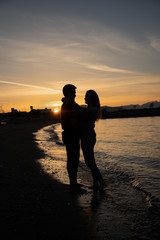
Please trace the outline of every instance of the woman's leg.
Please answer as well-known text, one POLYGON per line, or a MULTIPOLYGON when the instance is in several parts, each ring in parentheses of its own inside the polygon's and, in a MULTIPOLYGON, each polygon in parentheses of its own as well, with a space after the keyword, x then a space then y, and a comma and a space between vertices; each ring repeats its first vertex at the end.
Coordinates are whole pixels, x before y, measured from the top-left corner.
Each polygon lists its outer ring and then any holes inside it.
POLYGON ((93 180, 93 186, 96 191, 99 187, 102 191, 106 186, 106 185, 98 168, 95 161, 94 152, 94 146, 96 142, 96 139, 94 131, 93 133, 89 134, 88 136, 84 137, 81 138, 81 145, 85 161, 86 165, 90 168, 92 174, 93 180))
POLYGON ((92 174, 93 180, 100 180, 102 177, 100 172, 96 164, 94 154, 94 146, 96 141, 95 138, 91 138, 91 136, 88 138, 81 138, 81 145, 85 161, 86 165, 90 168, 92 174))

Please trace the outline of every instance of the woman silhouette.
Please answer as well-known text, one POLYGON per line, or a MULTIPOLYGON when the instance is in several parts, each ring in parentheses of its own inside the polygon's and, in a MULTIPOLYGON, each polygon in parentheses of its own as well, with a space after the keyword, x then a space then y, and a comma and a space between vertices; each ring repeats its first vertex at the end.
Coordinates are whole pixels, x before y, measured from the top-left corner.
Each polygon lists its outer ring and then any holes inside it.
POLYGON ((96 190, 101 189, 99 190, 103 190, 106 186, 106 185, 98 168, 96 164, 94 153, 94 148, 96 141, 96 134, 94 129, 95 123, 96 120, 100 118, 101 110, 99 98, 97 94, 94 90, 88 90, 86 93, 85 98, 85 102, 87 105, 87 109, 85 109, 85 110, 80 107, 79 109, 80 115, 82 119, 80 125, 80 130, 81 146, 83 153, 86 165, 88 166, 91 171, 93 179, 93 188, 96 190))

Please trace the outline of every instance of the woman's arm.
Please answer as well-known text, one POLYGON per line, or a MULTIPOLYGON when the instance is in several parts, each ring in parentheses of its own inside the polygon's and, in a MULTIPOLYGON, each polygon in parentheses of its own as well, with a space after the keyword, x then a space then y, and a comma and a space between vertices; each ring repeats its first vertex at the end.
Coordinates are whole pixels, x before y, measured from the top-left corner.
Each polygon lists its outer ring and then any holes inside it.
POLYGON ((79 117, 87 120, 90 119, 90 111, 89 113, 87 106, 86 108, 82 107, 78 104, 76 102, 69 100, 71 99, 66 98, 62 98, 62 102, 66 103, 65 102, 70 104, 75 112, 77 117, 79 117))

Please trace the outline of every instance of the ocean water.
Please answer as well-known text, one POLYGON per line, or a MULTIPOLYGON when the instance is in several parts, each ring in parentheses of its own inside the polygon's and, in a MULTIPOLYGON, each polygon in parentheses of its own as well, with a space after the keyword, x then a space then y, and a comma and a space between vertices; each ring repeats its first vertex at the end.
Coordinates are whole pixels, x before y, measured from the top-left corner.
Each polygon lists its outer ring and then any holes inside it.
MULTIPOLYGON (((96 128, 97 142, 95 146, 95 154, 96 162, 103 176, 107 186, 103 193, 96 193, 89 187, 93 184, 90 172, 84 163, 83 154, 81 153, 78 177, 78 181, 84 185, 85 193, 79 196, 79 203, 87 214, 91 216, 95 221, 96 228, 99 235, 103 239, 159 239, 160 201, 160 117, 146 117, 144 118, 134 118, 112 119, 100 120, 96 122, 96 128)), ((66 168, 66 154, 65 147, 62 142, 61 135, 62 130, 60 124, 55 124, 46 127, 38 131, 35 135, 36 140, 41 148, 45 151, 47 157, 39 160, 43 169, 49 174, 64 184, 69 184, 66 168)))

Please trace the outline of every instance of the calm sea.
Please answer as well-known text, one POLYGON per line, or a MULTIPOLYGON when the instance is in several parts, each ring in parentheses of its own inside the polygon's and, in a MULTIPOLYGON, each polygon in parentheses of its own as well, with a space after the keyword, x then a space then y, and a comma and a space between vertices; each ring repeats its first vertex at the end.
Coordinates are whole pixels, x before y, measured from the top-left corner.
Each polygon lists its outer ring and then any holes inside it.
MULTIPOLYGON (((135 233, 137 239, 158 239, 155 231, 156 225, 159 220, 160 200, 160 117, 146 117, 142 118, 134 118, 112 119, 100 120, 96 122, 96 128, 97 142, 95 146, 95 155, 97 164, 107 184, 105 192, 107 196, 98 197, 98 205, 96 195, 96 202, 92 191, 88 188, 87 193, 81 196, 79 200, 80 204, 84 206, 96 210, 96 217, 100 225, 100 232, 105 233, 107 216, 112 215, 112 221, 118 221, 119 230, 124 240, 126 235, 127 239, 131 239, 135 233), (119 216, 119 220, 113 218, 113 212, 119 216), (108 208, 108 215, 104 214, 108 208)), ((46 152, 46 157, 40 160, 41 165, 46 172, 56 178, 63 183, 68 184, 68 178, 66 170, 66 155, 65 148, 61 139, 61 134, 62 130, 60 124, 56 124, 45 127, 36 133, 36 139, 40 147, 46 152)), ((92 185, 91 173, 85 165, 82 153, 81 152, 78 180, 86 186, 92 185)), ((121 239, 117 235, 112 233, 112 239, 121 239)), ((108 230, 113 224, 107 227, 108 230)))

